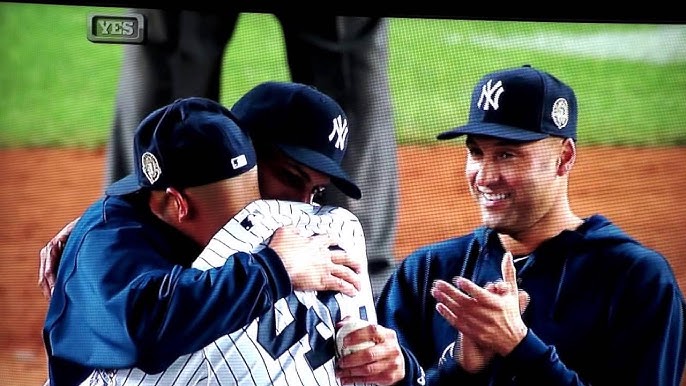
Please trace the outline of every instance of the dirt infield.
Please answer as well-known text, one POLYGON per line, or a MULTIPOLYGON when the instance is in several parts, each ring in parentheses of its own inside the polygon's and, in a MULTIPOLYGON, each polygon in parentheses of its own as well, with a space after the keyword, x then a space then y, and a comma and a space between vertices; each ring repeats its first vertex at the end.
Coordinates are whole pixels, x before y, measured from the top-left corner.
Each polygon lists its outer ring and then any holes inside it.
MULTIPOLYGON (((102 150, 33 150, 0 150, 3 187, 0 191, 0 206, 4 225, 0 229, 0 271, 0 298, 5 312, 0 323, 0 385, 41 385, 46 376, 45 357, 40 336, 46 304, 36 284, 39 249, 66 223, 78 215, 101 192, 104 160, 102 150)), ((681 289, 686 288, 686 261, 680 252, 686 250, 686 238, 682 233, 686 225, 686 209, 680 206, 686 179, 686 148, 651 149, 611 148, 581 148, 576 167, 572 174, 570 191, 573 209, 580 215, 603 213, 643 243, 663 253, 669 260, 677 275, 681 289)), ((398 260, 420 245, 468 231, 479 223, 479 218, 475 206, 467 196, 462 170, 464 152, 461 147, 438 145, 433 147, 404 147, 400 149, 401 196, 396 254, 398 260)))

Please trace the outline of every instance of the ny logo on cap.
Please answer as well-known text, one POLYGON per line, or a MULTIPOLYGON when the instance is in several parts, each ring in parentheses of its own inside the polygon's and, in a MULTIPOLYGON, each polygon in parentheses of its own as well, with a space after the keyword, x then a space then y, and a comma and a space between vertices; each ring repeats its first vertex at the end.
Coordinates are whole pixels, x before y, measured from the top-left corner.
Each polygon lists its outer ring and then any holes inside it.
POLYGON ((341 115, 340 115, 333 119, 333 128, 331 132, 328 137, 330 143, 337 134, 338 136, 335 145, 336 148, 343 150, 345 146, 345 140, 347 136, 348 132, 347 119, 343 119, 341 115))
POLYGON ((154 155, 149 152, 145 152, 142 156, 141 168, 143 173, 152 186, 159 178, 161 174, 161 169, 159 165, 158 161, 154 155))
POLYGON ((502 93, 505 91, 502 85, 502 81, 498 81, 495 85, 492 85, 492 80, 488 80, 488 82, 482 86, 481 94, 477 104, 477 108, 482 108, 482 102, 484 103, 483 110, 489 110, 489 106, 492 106, 496 111, 499 107, 499 99, 502 93))

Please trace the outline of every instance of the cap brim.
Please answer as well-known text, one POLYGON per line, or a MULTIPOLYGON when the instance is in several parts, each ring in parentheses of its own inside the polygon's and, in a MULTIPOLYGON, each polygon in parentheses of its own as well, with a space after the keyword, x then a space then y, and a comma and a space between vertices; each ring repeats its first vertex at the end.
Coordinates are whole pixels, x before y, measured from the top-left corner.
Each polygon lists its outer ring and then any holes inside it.
POLYGON ((452 129, 437 135, 437 140, 446 140, 455 138, 464 135, 480 135, 514 141, 519 141, 523 142, 540 140, 548 137, 548 135, 543 133, 538 133, 515 127, 490 123, 479 123, 477 124, 470 124, 452 129))
POLYGON ((128 194, 133 193, 141 189, 135 174, 131 174, 111 184, 106 190, 106 194, 112 196, 119 196, 128 194))
POLYGON ((356 199, 360 199, 362 194, 359 188, 351 180, 336 161, 318 152, 305 148, 290 145, 276 144, 287 156, 304 165, 312 169, 327 175, 331 178, 331 182, 342 192, 349 197, 356 199))

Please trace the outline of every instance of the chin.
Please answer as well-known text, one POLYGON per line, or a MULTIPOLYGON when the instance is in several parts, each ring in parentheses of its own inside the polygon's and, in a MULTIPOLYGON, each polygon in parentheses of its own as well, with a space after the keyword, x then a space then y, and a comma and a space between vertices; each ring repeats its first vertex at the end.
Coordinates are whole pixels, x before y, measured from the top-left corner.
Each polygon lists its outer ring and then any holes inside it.
POLYGON ((499 233, 508 233, 512 228, 502 219, 494 216, 488 215, 482 215, 482 224, 494 230, 499 233))
POLYGON ((489 211, 485 210, 482 210, 481 213, 482 223, 487 226, 493 228, 495 228, 499 226, 503 222, 501 216, 495 215, 489 211))

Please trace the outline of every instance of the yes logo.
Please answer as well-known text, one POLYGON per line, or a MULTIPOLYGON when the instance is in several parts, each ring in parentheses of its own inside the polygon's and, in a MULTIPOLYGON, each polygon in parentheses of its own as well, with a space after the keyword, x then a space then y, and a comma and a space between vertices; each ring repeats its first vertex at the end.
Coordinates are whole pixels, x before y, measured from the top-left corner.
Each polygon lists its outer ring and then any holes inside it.
POLYGON ((486 111, 491 107, 496 111, 499 107, 499 99, 502 93, 505 91, 502 85, 502 81, 498 81, 495 85, 492 84, 492 80, 488 80, 488 82, 482 86, 481 94, 477 104, 477 107, 482 109, 486 111))
POLYGON ((134 21, 105 20, 98 20, 97 27, 99 32, 104 35, 119 35, 132 36, 134 32, 134 21))
POLYGON ((344 150, 345 146, 345 140, 348 134, 348 130, 347 119, 343 119, 341 115, 340 115, 333 119, 333 127, 332 131, 329 135, 328 138, 330 142, 333 140, 336 135, 338 136, 336 140, 335 147, 341 149, 339 150, 344 150))
POLYGON ((93 42, 100 43, 116 43, 139 44, 143 43, 145 39, 145 19, 142 14, 129 14, 125 15, 90 15, 88 33, 88 39, 93 42))

